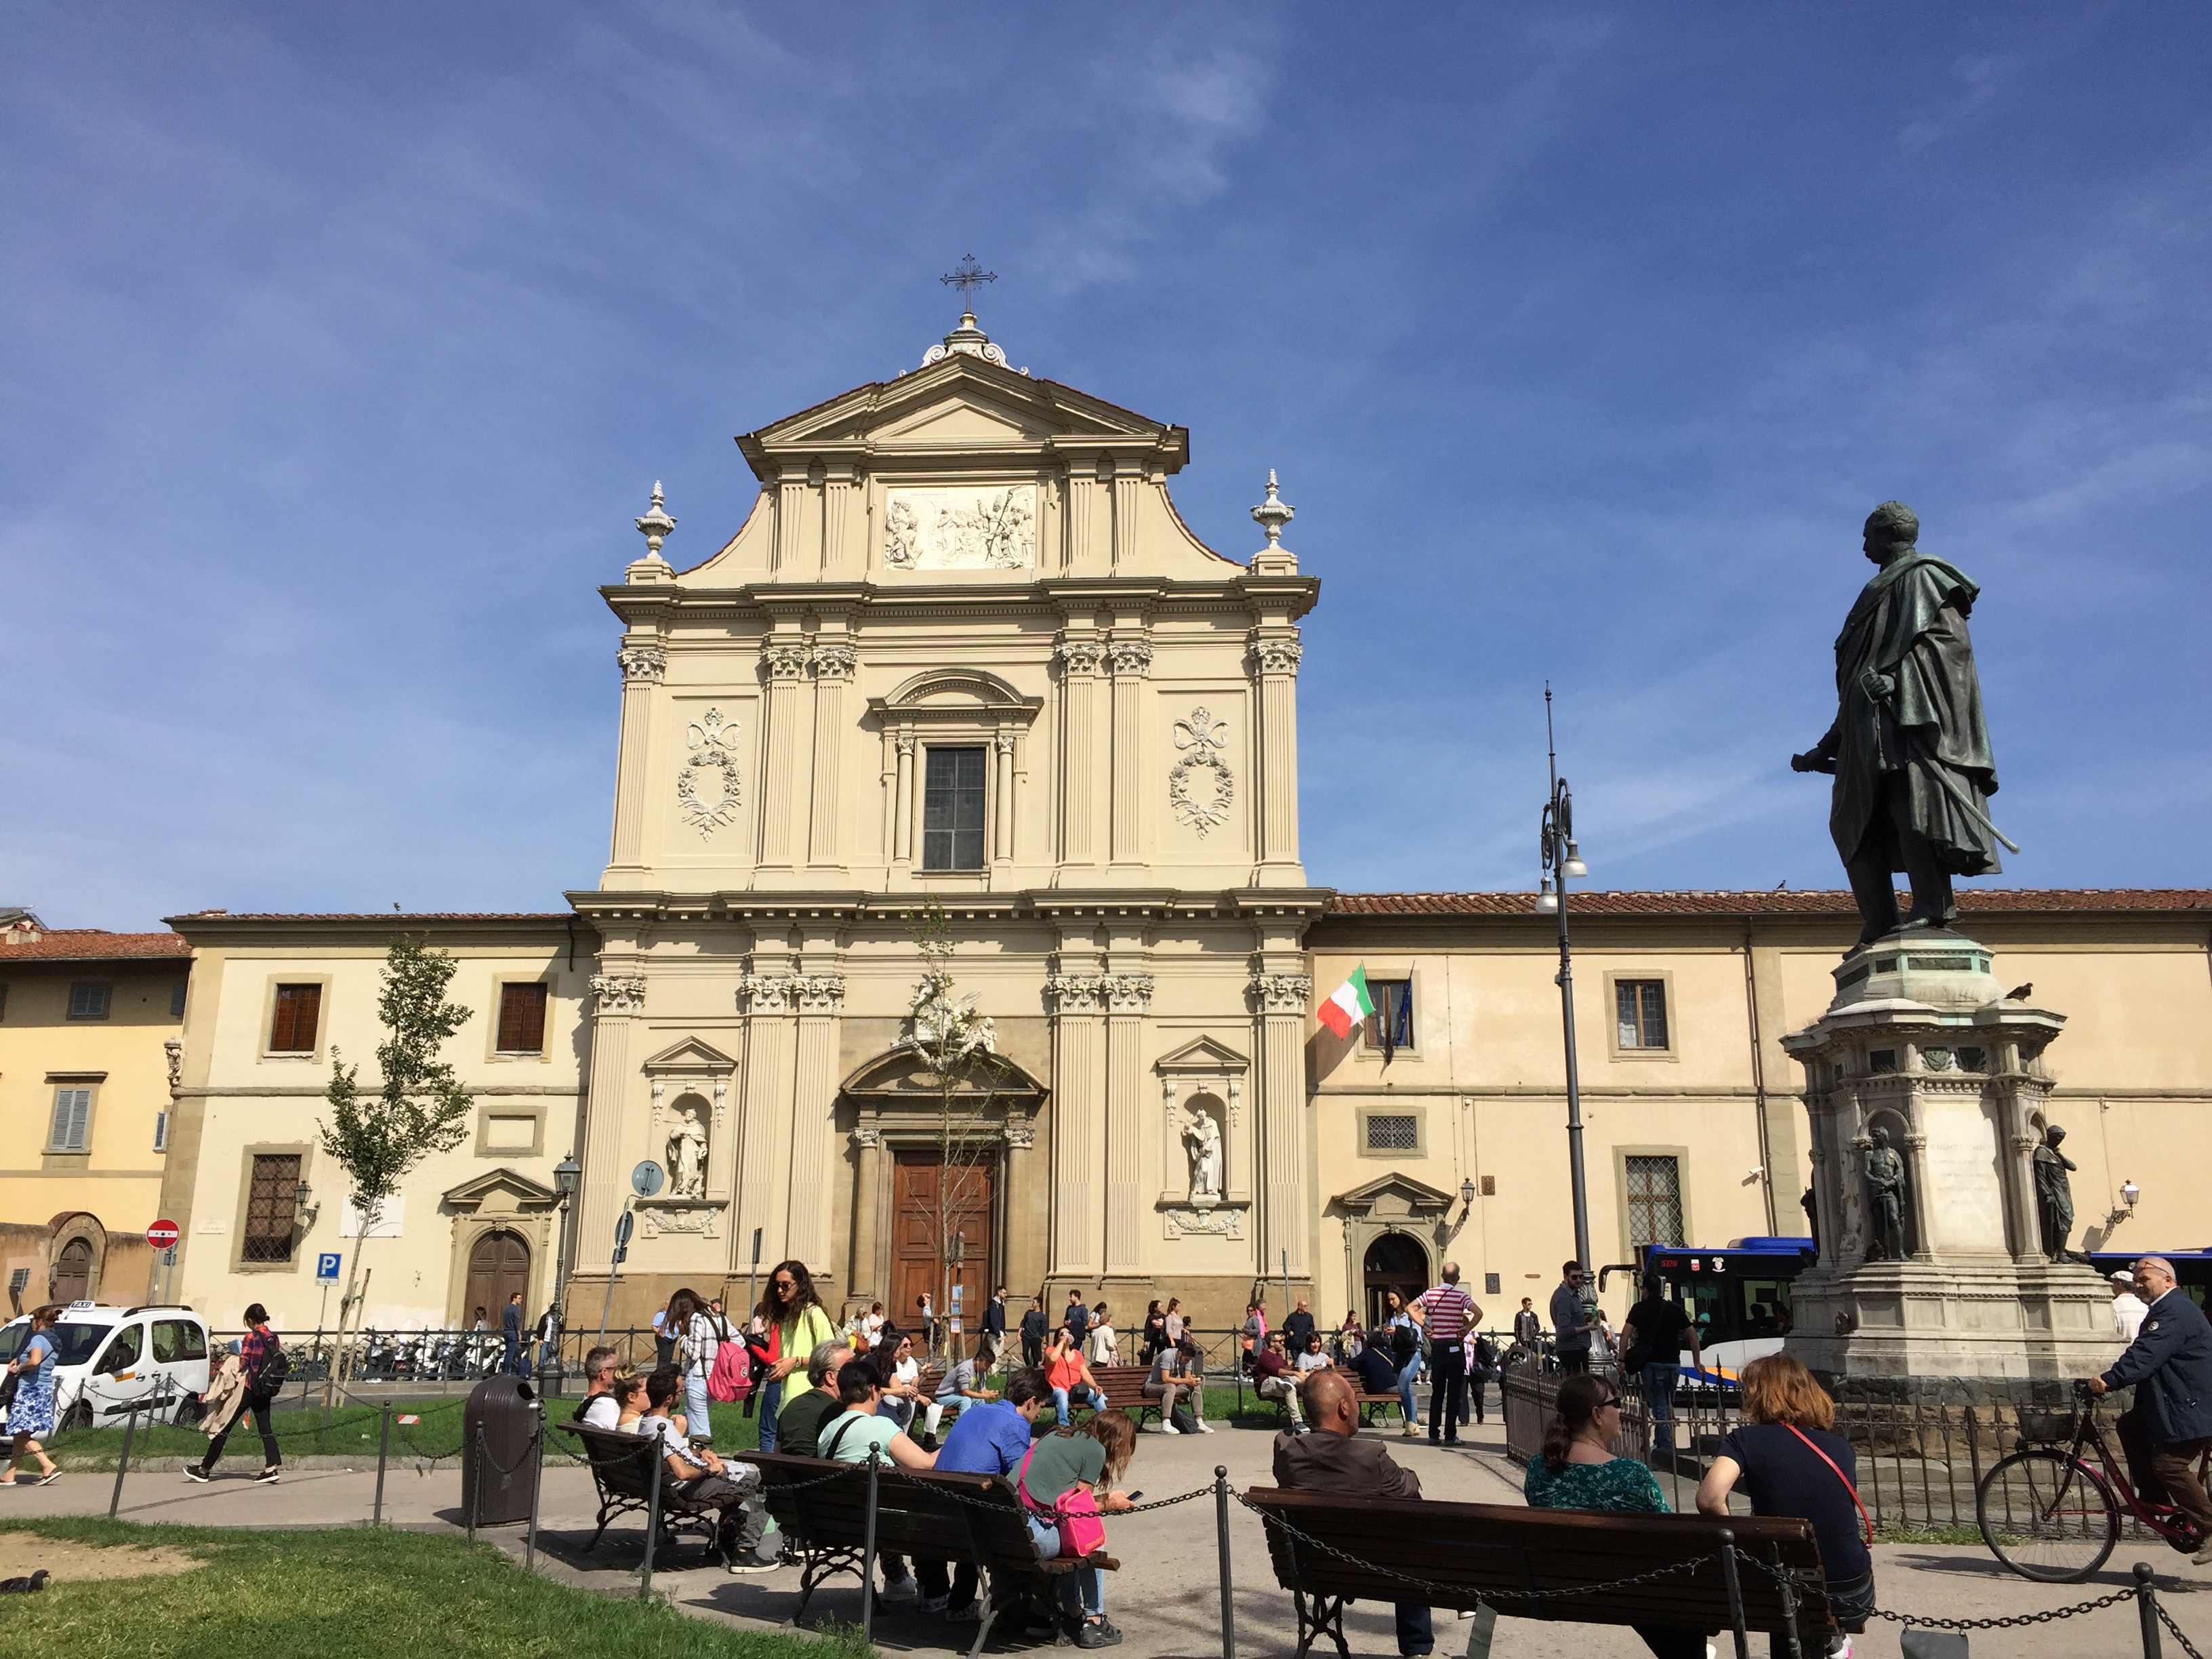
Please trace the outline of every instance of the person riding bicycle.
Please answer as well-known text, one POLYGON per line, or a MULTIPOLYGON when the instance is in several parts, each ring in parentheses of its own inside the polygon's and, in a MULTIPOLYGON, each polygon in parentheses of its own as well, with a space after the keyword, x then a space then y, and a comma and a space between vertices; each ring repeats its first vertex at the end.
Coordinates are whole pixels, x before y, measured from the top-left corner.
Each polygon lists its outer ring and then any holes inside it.
POLYGON ((2140 1334, 2112 1366, 2085 1384, 2094 1395, 2132 1384, 2136 1389, 2133 1404, 2115 1424, 2132 1480, 2144 1502, 2166 1502, 2182 1510, 2198 1528, 2200 1547, 2191 1559, 2193 1565, 2212 1565, 2212 1506, 2193 1467, 2212 1443, 2212 1323, 2186 1293, 2179 1290, 2172 1265, 2162 1257, 2145 1256, 2134 1264, 2136 1291, 2148 1306, 2140 1334))

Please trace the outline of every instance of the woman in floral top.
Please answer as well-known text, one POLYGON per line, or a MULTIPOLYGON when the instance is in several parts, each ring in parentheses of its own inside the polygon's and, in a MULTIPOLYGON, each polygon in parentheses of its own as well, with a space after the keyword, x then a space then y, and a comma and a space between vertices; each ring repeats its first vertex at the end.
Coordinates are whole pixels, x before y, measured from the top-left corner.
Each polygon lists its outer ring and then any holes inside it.
MULTIPOLYGON (((1583 1373, 1564 1378, 1540 1454, 1528 1461, 1523 1490, 1529 1507, 1661 1514, 1672 1512, 1650 1469, 1638 1460, 1615 1456, 1609 1444, 1620 1432, 1620 1398, 1610 1377, 1583 1373)), ((1634 1631, 1657 1659, 1704 1659, 1706 1649, 1705 1632, 1682 1628, 1637 1626, 1634 1631)))

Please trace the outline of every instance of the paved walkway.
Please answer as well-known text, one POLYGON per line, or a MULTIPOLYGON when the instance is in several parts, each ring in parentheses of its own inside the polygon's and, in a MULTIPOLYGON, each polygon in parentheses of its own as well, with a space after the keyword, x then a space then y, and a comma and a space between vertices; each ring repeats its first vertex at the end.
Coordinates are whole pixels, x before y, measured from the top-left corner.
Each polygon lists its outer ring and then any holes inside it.
MULTIPOLYGON (((2212 1576, 2160 1546, 2158 1554, 2124 1544, 2097 1582, 2080 1587, 2034 1585, 2009 1574, 1979 1547, 1883 1545, 1875 1551, 1881 1604, 1944 1618, 2014 1615, 2069 1605, 2124 1586, 2132 1561, 2149 1558, 2159 1570, 2161 1596, 2196 1644, 2212 1652, 2212 1576)), ((1109 1523, 1122 1570, 1108 1579, 1108 1608, 1127 1635, 1119 1652, 1131 1659, 1218 1659, 1221 1619, 1211 1494, 1176 1508, 1109 1523)), ((133 1520, 217 1526, 321 1527, 366 1522, 374 1499, 374 1468, 296 1470, 274 1487, 253 1484, 258 1458, 239 1455, 213 1486, 192 1486, 172 1471, 126 1476, 120 1514, 133 1520)), ((540 1510, 539 1569, 556 1579, 611 1594, 635 1589, 641 1528, 617 1526, 598 1551, 586 1554, 597 1508, 587 1472, 557 1462, 548 1466, 540 1510)), ((1210 1485, 1216 1463, 1240 1486, 1271 1484, 1272 1434, 1225 1426, 1209 1437, 1142 1436, 1129 1482, 1152 1501, 1210 1485)), ((1419 1475, 1428 1498, 1491 1503, 1519 1502, 1519 1471, 1504 1459, 1502 1428, 1494 1418, 1457 1451, 1385 1434, 1393 1454, 1419 1475)), ((735 1577, 710 1565, 656 1574, 656 1587, 686 1613, 758 1630, 788 1619, 797 1601, 795 1571, 735 1577)), ((1294 1644, 1288 1597, 1273 1583, 1257 1517, 1232 1504, 1230 1523, 1239 1654, 1286 1656, 1294 1644)), ((2076 1620, 1974 1636, 1975 1654, 2045 1659, 2138 1653, 2135 1608, 2127 1604, 2076 1620)), ((1494 1650, 1501 1659, 1633 1659, 1646 1650, 1626 1629, 1503 1620, 1494 1650)), ((459 1468, 448 1462, 427 1471, 395 1462, 386 1474, 385 1518, 402 1527, 448 1531, 460 1525, 459 1468)), ((51 1487, 0 1492, 0 1514, 106 1514, 113 1477, 70 1473, 51 1487)), ((888 1652, 963 1653, 974 1631, 910 1608, 878 1608, 876 1640, 888 1652)), ((1357 1655, 1388 1657, 1395 1650, 1388 1607, 1360 1605, 1348 1613, 1346 1630, 1357 1655)), ((858 1620, 860 1592, 848 1578, 817 1592, 808 1618, 858 1620)), ((1856 1644, 1856 1655, 1897 1659, 1899 1627, 1878 1622, 1856 1644)), ((481 1534, 520 1559, 523 1528, 501 1526, 481 1534)), ((1465 1642, 1448 1613, 1438 1618, 1438 1653, 1455 1654, 1465 1642)))

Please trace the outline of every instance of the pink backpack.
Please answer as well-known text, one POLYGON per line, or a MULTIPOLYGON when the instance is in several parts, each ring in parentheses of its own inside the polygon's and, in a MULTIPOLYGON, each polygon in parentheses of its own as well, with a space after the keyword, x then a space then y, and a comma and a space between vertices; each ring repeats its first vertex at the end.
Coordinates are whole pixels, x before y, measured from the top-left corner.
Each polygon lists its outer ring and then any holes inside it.
POLYGON ((1026 1490, 1026 1477, 1035 1447, 1025 1454, 1018 1476, 1017 1487, 1020 1500, 1042 1522, 1048 1515, 1059 1530, 1061 1556, 1081 1559, 1103 1548, 1106 1542, 1105 1530, 1092 1492, 1080 1486, 1072 1486, 1057 1498, 1048 1510, 1031 1498, 1026 1490))
POLYGON ((746 1343, 725 1335, 717 1348, 715 1359, 708 1381, 708 1393, 711 1401, 726 1403, 744 1400, 750 1392, 751 1376, 750 1357, 746 1343))

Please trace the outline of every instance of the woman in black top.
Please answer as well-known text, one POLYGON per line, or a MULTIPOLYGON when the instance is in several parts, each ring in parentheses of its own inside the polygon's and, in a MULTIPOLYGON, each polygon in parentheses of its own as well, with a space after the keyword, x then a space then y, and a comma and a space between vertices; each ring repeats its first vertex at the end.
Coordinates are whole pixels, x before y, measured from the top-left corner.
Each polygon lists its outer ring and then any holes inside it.
MULTIPOLYGON (((1869 1547, 1870 1527, 1856 1492, 1856 1455, 1849 1443, 1832 1431, 1833 1402, 1802 1364, 1778 1353, 1753 1360, 1741 1370, 1742 1423, 1728 1435, 1697 1492, 1697 1507, 1704 1514, 1726 1517, 1729 1495, 1741 1480, 1755 1515, 1803 1517, 1814 1525, 1832 1613, 1839 1626, 1862 1630, 1874 1603, 1873 1565, 1869 1547)), ((1843 1635, 1828 1651, 1832 1659, 1848 1659, 1852 1645, 1843 1635)), ((1787 1650, 1784 1635, 1771 1638, 1777 1659, 1787 1650)))
POLYGON ((1149 1366, 1158 1353, 1168 1346, 1165 1321, 1162 1303, 1157 1298, 1150 1301, 1142 1328, 1138 1359, 1139 1364, 1149 1366))

